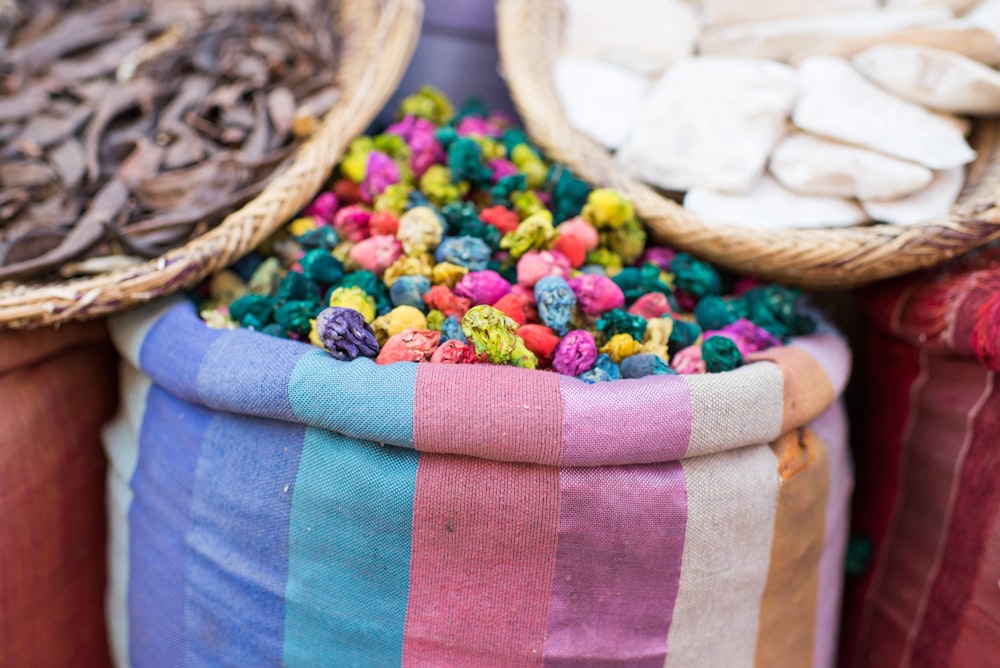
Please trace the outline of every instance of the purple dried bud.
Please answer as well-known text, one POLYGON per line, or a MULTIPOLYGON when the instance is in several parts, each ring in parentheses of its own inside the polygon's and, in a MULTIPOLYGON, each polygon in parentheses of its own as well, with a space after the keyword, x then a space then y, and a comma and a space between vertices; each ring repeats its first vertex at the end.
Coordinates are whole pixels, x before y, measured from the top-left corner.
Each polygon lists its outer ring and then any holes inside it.
POLYGON ((584 330, 574 330, 567 333, 556 348, 552 364, 553 369, 562 374, 576 376, 592 368, 598 358, 598 352, 596 343, 591 333, 584 330))
POLYGON ((348 361, 361 357, 375 358, 378 354, 379 348, 375 334, 361 313, 353 309, 340 307, 329 307, 320 312, 316 319, 315 328, 320 340, 333 357, 340 360, 348 361))

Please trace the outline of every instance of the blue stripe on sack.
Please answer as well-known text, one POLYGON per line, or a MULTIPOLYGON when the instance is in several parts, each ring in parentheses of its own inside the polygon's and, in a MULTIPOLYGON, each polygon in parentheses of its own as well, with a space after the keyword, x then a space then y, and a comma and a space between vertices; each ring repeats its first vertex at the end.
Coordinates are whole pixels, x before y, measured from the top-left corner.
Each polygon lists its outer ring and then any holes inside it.
POLYGON ((247 330, 228 331, 207 350, 197 378, 198 393, 205 405, 220 410, 292 421, 294 417, 288 398, 289 378, 301 357, 313 351, 312 347, 301 343, 269 336, 247 330))
POLYGON ((371 360, 362 358, 348 363, 335 360, 327 353, 317 349, 304 355, 292 371, 288 386, 290 403, 296 418, 312 426, 319 427, 355 438, 410 448, 414 447, 413 428, 413 412, 417 363, 399 363, 388 365, 377 365, 371 360))
POLYGON ((203 437, 212 420, 212 413, 176 398, 160 387, 153 385, 149 392, 139 438, 140 453, 132 481, 134 499, 129 511, 129 573, 128 596, 130 661, 135 668, 186 665, 185 619, 185 568, 187 552, 185 538, 188 529, 194 477, 203 437))
POLYGON ((285 615, 284 597, 289 553, 288 533, 294 488, 306 427, 285 422, 222 413, 217 416, 205 436, 196 475, 187 542, 187 641, 189 662, 194 665, 277 666, 282 662, 285 615))
POLYGON ((167 389, 175 396, 185 400, 200 403, 198 392, 198 376, 204 357, 213 344, 224 335, 225 331, 208 328, 198 316, 191 302, 183 302, 163 315, 151 328, 142 345, 139 360, 140 368, 149 375, 155 384, 167 389))
POLYGON ((401 664, 409 582, 413 506, 419 452, 357 440, 316 428, 308 428, 292 504, 285 628, 285 661, 287 666, 388 666, 401 664))

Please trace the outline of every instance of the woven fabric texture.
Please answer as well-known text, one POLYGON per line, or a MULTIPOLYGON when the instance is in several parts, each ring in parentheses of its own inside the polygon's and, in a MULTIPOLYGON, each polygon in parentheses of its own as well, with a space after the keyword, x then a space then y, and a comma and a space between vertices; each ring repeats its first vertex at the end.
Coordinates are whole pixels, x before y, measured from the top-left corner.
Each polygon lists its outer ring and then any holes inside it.
POLYGON ((857 451, 859 476, 854 515, 854 533, 871 541, 875 553, 868 570, 848 580, 842 665, 847 666, 979 666, 997 664, 1000 648, 1000 487, 995 483, 1000 472, 1000 382, 974 344, 976 330, 992 332, 994 346, 1000 321, 988 306, 1000 287, 1000 254, 994 249, 938 272, 876 286, 865 294, 863 304, 873 325, 865 341, 862 385, 870 391, 873 410, 863 416, 857 451))
POLYGON ((110 619, 117 661, 134 666, 287 664, 293 666, 831 665, 851 474, 839 397, 850 362, 840 338, 822 334, 733 372, 700 378, 660 377, 592 386, 553 374, 506 367, 339 362, 309 345, 254 334, 205 330, 189 303, 173 300, 115 318, 112 330, 127 367, 122 411, 106 432, 113 506, 110 619), (799 639, 793 649, 782 652, 791 625, 799 639), (826 351, 822 361, 805 352, 812 345, 826 351), (787 397, 789 386, 814 396, 787 397))
POLYGON ((104 598, 106 521, 103 480, 105 467, 100 438, 100 425, 113 415, 117 394, 116 362, 103 322, 30 332, 0 332, 0 667, 35 666, 42 668, 86 665, 98 668, 109 664, 103 609, 104 598))

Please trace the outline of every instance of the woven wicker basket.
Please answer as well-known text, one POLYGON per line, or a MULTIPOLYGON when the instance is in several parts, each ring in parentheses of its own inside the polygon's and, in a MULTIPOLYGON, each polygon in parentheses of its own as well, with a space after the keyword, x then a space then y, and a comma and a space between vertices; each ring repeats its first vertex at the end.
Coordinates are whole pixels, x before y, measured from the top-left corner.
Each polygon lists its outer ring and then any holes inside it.
POLYGON ((343 0, 339 3, 337 31, 340 51, 336 68, 342 97, 326 115, 315 133, 299 147, 292 162, 255 198, 223 220, 221 224, 182 247, 170 251, 160 257, 130 269, 70 281, 25 284, 0 289, 0 328, 30 328, 101 316, 188 287, 246 254, 309 202, 328 177, 347 144, 371 122, 394 91, 408 63, 419 36, 423 7, 421 0, 343 0))
POLYGON ((502 72, 530 136, 553 158, 565 163, 586 181, 619 189, 629 196, 653 233, 663 241, 735 270, 808 287, 848 287, 928 267, 1000 236, 1000 119, 978 120, 971 140, 980 157, 969 169, 966 184, 958 202, 946 216, 908 227, 886 225, 814 230, 755 230, 734 226, 707 223, 656 191, 622 172, 606 149, 569 126, 554 88, 551 72, 562 34, 562 0, 498 0, 497 23, 502 72))

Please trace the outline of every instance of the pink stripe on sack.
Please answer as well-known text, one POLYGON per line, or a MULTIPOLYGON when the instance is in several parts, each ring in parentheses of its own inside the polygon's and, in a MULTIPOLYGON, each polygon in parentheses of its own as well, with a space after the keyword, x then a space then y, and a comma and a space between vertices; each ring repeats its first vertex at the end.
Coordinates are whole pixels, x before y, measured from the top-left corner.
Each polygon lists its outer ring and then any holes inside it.
POLYGON ((971 423, 984 398, 985 372, 965 359, 923 354, 928 376, 916 399, 915 420, 907 441, 900 496, 895 523, 884 544, 882 562, 869 594, 869 623, 863 625, 862 647, 867 647, 862 665, 883 666, 908 666, 915 638, 925 612, 927 598, 940 566, 940 557, 951 519, 956 483, 968 445, 971 423), (955 442, 960 433, 964 441, 955 442))
POLYGON ((684 456, 690 440, 693 415, 689 386, 681 376, 657 376, 590 385, 574 378, 559 376, 563 401, 563 444, 562 466, 593 466, 661 462, 677 460, 684 456))
POLYGON ((492 365, 420 364, 417 371, 414 404, 414 448, 423 452, 462 454, 494 460, 558 464, 562 446, 563 412, 558 375, 492 365))
POLYGON ((678 591, 687 517, 687 503, 684 473, 679 462, 623 467, 573 468, 562 470, 559 538, 545 646, 545 666, 664 666, 667 649, 667 636, 678 591))
POLYGON ((473 458, 431 454, 420 456, 414 503, 410 588, 403 646, 403 666, 541 666, 551 583, 555 563, 559 504, 559 470, 555 467, 487 461, 473 458))

